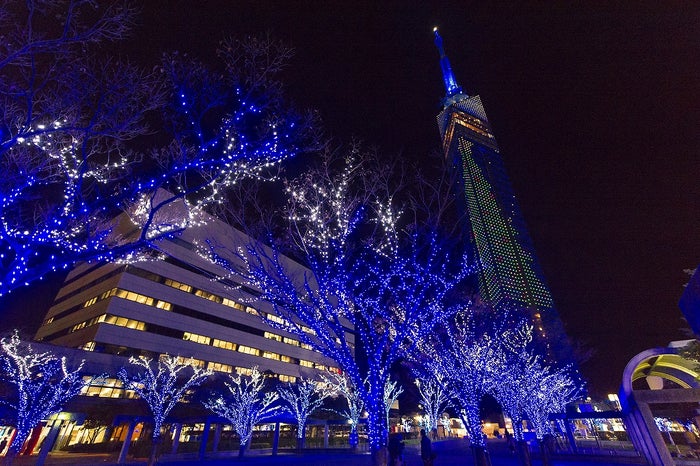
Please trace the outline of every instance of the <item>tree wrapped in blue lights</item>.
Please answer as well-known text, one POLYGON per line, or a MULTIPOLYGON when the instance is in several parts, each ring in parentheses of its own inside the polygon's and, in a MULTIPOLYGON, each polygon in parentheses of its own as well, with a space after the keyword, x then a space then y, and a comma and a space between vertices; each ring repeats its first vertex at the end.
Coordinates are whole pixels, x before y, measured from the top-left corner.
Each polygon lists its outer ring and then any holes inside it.
POLYGON ((318 382, 309 379, 301 378, 295 383, 289 383, 284 386, 279 387, 277 391, 280 397, 284 402, 282 409, 292 415, 297 422, 297 448, 302 450, 305 446, 305 442, 306 422, 311 414, 321 408, 325 399, 331 395, 331 392, 324 382, 318 382))
POLYGON ((160 357, 155 365, 151 358, 129 358, 130 364, 135 367, 130 370, 121 367, 117 375, 123 383, 125 390, 133 390, 141 399, 145 401, 153 417, 152 448, 149 460, 149 465, 153 465, 157 461, 158 449, 162 440, 162 431, 165 420, 176 404, 185 400, 191 390, 195 389, 211 375, 211 371, 195 366, 192 360, 184 359, 178 356, 170 356, 166 354, 160 357))
POLYGON ((8 409, 16 433, 9 446, 6 456, 6 464, 11 464, 13 459, 21 450, 32 430, 43 420, 60 411, 66 402, 78 394, 87 383, 80 373, 83 365, 83 361, 74 369, 69 368, 65 357, 58 357, 49 352, 36 353, 31 345, 21 340, 16 330, 10 337, 0 339, 1 354, 0 359, 1 379, 3 383, 11 388, 7 396, 0 399, 0 404, 8 409))
POLYGON ((480 419, 479 408, 484 395, 491 392, 497 381, 497 375, 509 370, 507 365, 509 353, 515 348, 522 347, 529 341, 529 333, 527 327, 509 326, 507 318, 493 322, 481 322, 472 310, 466 310, 457 314, 452 322, 446 325, 423 346, 420 361, 426 369, 437 376, 441 376, 449 387, 460 411, 463 415, 473 451, 475 463, 479 465, 490 465, 480 419))
POLYGON ((239 252, 238 259, 245 264, 242 274, 236 262, 226 260, 223 253, 213 252, 214 260, 231 272, 241 274, 247 283, 261 291, 260 300, 272 304, 276 314, 283 318, 282 323, 267 322, 274 327, 295 334, 299 340, 325 356, 334 360, 360 393, 368 414, 368 433, 371 452, 377 464, 381 462, 381 452, 387 443, 387 425, 384 397, 384 390, 392 364, 414 351, 417 344, 428 336, 436 324, 450 318, 446 303, 449 294, 468 272, 463 255, 432 230, 411 223, 410 206, 405 207, 403 219, 386 181, 391 175, 376 166, 356 146, 337 172, 331 159, 325 159, 323 167, 288 183, 288 213, 291 250, 275 242, 271 248, 261 244, 253 244, 239 252), (348 335, 354 335, 366 356, 367 370, 362 370, 355 357, 355 347, 348 335), (307 266, 302 272, 283 252, 307 266))
POLYGON ((282 407, 279 403, 279 394, 271 390, 266 390, 265 378, 257 367, 253 367, 249 375, 227 375, 228 379, 225 383, 228 393, 224 395, 213 397, 204 402, 204 406, 220 417, 225 418, 231 425, 240 438, 239 457, 243 457, 247 446, 252 437, 254 426, 262 421, 278 414, 282 411, 282 407))
POLYGON ((347 420, 350 426, 349 441, 350 446, 354 448, 359 444, 359 436, 358 431, 359 421, 362 415, 364 407, 364 402, 361 397, 359 391, 354 385, 352 380, 345 374, 341 372, 327 372, 322 375, 321 379, 329 388, 332 397, 342 396, 348 408, 341 410, 332 410, 337 414, 347 420))
POLYGON ((529 367, 537 363, 539 357, 528 352, 523 351, 508 360, 508 363, 497 374, 497 378, 492 393, 501 406, 503 411, 512 421, 513 435, 515 441, 520 442, 524 441, 523 432, 523 421, 525 418, 525 413, 524 408, 528 398, 532 394, 528 392, 529 367))
POLYGON ((290 49, 267 37, 222 41, 219 52, 224 72, 210 69, 190 57, 172 53, 148 73, 107 57, 102 45, 123 38, 137 18, 131 2, 118 1, 107 4, 83 0, 37 1, 13 3, 0 17, 3 40, 0 46, 0 172, 0 296, 83 260, 133 260, 132 253, 154 245, 154 241, 205 220, 201 212, 226 201, 226 189, 246 178, 262 178, 280 161, 297 153, 307 140, 308 120, 283 106, 278 76, 291 54, 290 49), (156 131, 172 138, 166 146, 151 136, 156 131), (122 213, 128 218, 115 223, 113 219, 122 213), (158 128, 148 127, 146 121, 158 123, 158 128))

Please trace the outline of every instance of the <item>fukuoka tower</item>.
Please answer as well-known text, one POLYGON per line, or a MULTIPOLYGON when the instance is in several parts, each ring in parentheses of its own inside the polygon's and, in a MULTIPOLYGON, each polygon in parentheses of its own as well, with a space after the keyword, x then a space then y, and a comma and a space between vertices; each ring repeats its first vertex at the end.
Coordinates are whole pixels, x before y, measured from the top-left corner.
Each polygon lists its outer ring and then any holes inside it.
POLYGON ((435 43, 438 49, 446 94, 442 102, 443 107, 437 118, 444 153, 450 169, 457 171, 455 190, 464 220, 462 227, 470 245, 472 256, 478 267, 478 289, 481 299, 496 312, 508 313, 515 318, 528 318, 534 328, 534 340, 547 358, 563 364, 573 362, 572 350, 556 311, 552 297, 538 263, 523 217, 512 190, 498 146, 479 96, 466 94, 456 80, 444 50, 441 36, 435 27, 435 43))

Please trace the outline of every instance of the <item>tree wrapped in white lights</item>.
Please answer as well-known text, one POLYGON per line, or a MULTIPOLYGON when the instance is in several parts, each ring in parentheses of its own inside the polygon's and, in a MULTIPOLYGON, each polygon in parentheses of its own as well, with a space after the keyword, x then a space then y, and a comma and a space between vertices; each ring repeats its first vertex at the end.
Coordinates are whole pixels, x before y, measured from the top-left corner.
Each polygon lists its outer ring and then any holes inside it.
POLYGON ((231 425, 240 438, 239 457, 244 456, 245 449, 252 437, 254 426, 264 420, 279 414, 282 408, 278 402, 279 396, 277 392, 266 390, 265 378, 257 367, 252 367, 250 375, 228 375, 228 380, 224 383, 229 393, 211 398, 203 403, 205 407, 217 415, 227 420, 231 425))
POLYGON ((385 412, 386 420, 386 424, 389 428, 390 411, 392 407, 398 398, 404 391, 403 387, 399 385, 398 381, 387 379, 384 386, 383 401, 385 412))
POLYGON ((272 166, 297 153, 306 140, 307 120, 286 109, 281 100, 281 86, 276 77, 291 55, 290 49, 267 37, 222 41, 219 54, 227 72, 214 72, 192 58, 173 53, 166 56, 161 65, 148 73, 108 57, 103 45, 124 38, 136 20, 136 10, 129 0, 102 3, 89 0, 35 0, 3 4, 0 24, 4 39, 0 43, 0 185, 0 297, 55 270, 63 270, 82 260, 131 259, 131 253, 146 249, 157 239, 202 221, 201 211, 225 200, 225 190, 246 178, 263 178, 272 166), (164 148, 150 135, 156 130, 172 139, 164 148), (113 219, 124 212, 139 229, 135 232, 126 220, 116 227, 113 219), (162 121, 162 127, 150 128, 145 121, 162 121))
POLYGON ((148 465, 156 464, 158 449, 162 439, 162 430, 165 420, 176 404, 185 400, 191 390, 195 389, 211 375, 211 371, 194 365, 192 360, 186 360, 178 356, 172 356, 165 354, 160 357, 155 364, 151 358, 130 358, 129 362, 134 367, 129 370, 121 368, 118 373, 119 379, 123 382, 125 390, 133 390, 139 397, 145 401, 153 417, 152 449, 148 465))
POLYGON ((416 379, 415 383, 418 389, 420 398, 419 402, 423 409, 428 422, 427 426, 429 431, 437 429, 438 423, 446 409, 450 406, 451 402, 444 375, 440 373, 433 373, 416 379))
POLYGON ((524 381, 526 390, 530 394, 524 401, 524 409, 535 430, 536 435, 539 440, 553 433, 549 418, 551 414, 564 412, 567 404, 577 399, 582 393, 581 388, 570 375, 571 367, 556 368, 542 364, 538 359, 526 366, 527 376, 524 381))
MULTIPOLYGON (((283 318, 283 323, 267 322, 272 326, 296 335, 299 340, 325 356, 334 360, 362 395, 368 415, 368 432, 370 449, 377 464, 381 462, 381 452, 387 443, 387 424, 384 399, 384 389, 391 365, 415 350, 416 344, 430 334, 435 324, 450 317, 446 307, 447 296, 466 274, 465 258, 435 232, 415 222, 407 212, 402 225, 400 212, 393 205, 392 191, 378 175, 392 176, 371 163, 356 147, 338 172, 328 159, 321 169, 312 171, 288 184, 291 251, 274 244, 271 249, 257 243, 238 253, 244 264, 243 280, 261 291, 260 299, 272 304, 277 315, 283 318), (359 339, 367 361, 367 371, 360 370, 351 336, 359 339), (302 271, 281 253, 298 259, 308 268, 302 271)), ((237 274, 236 265, 215 252, 217 263, 237 274)))
POLYGON ((0 399, 0 404, 8 409, 16 434, 9 446, 6 458, 6 464, 11 464, 12 460, 19 452, 33 429, 43 420, 60 411, 64 404, 80 392, 87 383, 80 373, 83 365, 83 361, 74 369, 69 368, 65 357, 58 357, 49 352, 36 353, 31 345, 21 340, 16 330, 10 337, 0 339, 0 346, 2 350, 0 357, 1 381, 10 388, 6 396, 0 399))
POLYGON ((343 410, 333 410, 349 422, 350 427, 349 442, 352 448, 357 446, 359 442, 358 425, 364 409, 364 402, 361 397, 360 393, 354 385, 351 379, 341 372, 326 372, 321 377, 322 381, 326 384, 331 392, 331 396, 341 395, 347 404, 347 408, 343 410))
POLYGON ((317 382, 309 379, 301 378, 295 383, 288 383, 284 386, 278 388, 278 392, 280 397, 284 402, 282 409, 292 415, 297 422, 297 448, 301 449, 305 447, 305 437, 306 423, 310 415, 319 409, 323 404, 325 399, 331 395, 331 392, 324 382, 317 382))
POLYGON ((542 462, 546 465, 550 464, 549 456, 551 447, 549 441, 554 433, 549 418, 551 414, 564 412, 567 404, 573 401, 581 395, 581 387, 570 375, 571 367, 556 368, 542 364, 539 358, 528 360, 525 367, 526 375, 524 381, 524 392, 523 408, 534 428, 539 443, 542 462))

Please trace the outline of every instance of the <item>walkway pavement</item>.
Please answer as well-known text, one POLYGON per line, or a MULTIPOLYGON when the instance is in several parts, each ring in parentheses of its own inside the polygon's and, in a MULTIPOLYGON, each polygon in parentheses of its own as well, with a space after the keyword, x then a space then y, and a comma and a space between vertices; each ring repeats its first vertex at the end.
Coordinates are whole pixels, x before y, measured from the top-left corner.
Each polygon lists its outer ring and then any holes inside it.
MULTIPOLYGON (((335 452, 321 453, 311 452, 300 455, 287 453, 281 453, 275 457, 253 451, 242 459, 230 455, 211 458, 201 461, 183 455, 170 459, 163 458, 158 464, 162 466, 187 466, 191 465, 220 466, 235 464, 243 464, 253 466, 371 466, 369 454, 354 454, 347 452, 335 452)), ((435 461, 435 466, 473 466, 471 452, 466 441, 455 441, 441 442, 434 442, 434 449, 438 455, 435 461)), ((116 456, 89 454, 74 454, 56 453, 50 455, 45 464, 49 466, 99 466, 116 466, 116 456)), ((571 456, 573 457, 558 457, 552 462, 556 466, 618 466, 622 464, 645 464, 640 457, 571 456)), ((494 441, 488 444, 493 466, 518 466, 517 460, 510 453, 502 442, 494 441)), ((404 466, 422 466, 417 447, 407 446, 404 455, 404 466)), ((36 457, 20 457, 12 465, 17 466, 29 466, 34 464, 36 457)), ((126 466, 144 466, 147 462, 143 459, 139 461, 129 461, 126 466)), ((540 466, 542 462, 534 458, 532 466, 540 466)))

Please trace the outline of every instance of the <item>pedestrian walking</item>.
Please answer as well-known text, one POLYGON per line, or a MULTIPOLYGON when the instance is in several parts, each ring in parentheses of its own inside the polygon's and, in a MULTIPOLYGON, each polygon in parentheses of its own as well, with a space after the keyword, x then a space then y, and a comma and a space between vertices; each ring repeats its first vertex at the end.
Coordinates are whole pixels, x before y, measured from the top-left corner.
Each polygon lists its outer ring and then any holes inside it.
POLYGON ((426 432, 425 429, 421 429, 420 433, 421 437, 421 443, 420 441, 421 449, 421 457, 424 466, 433 466, 434 460, 436 456, 432 449, 432 445, 431 441, 426 432))

